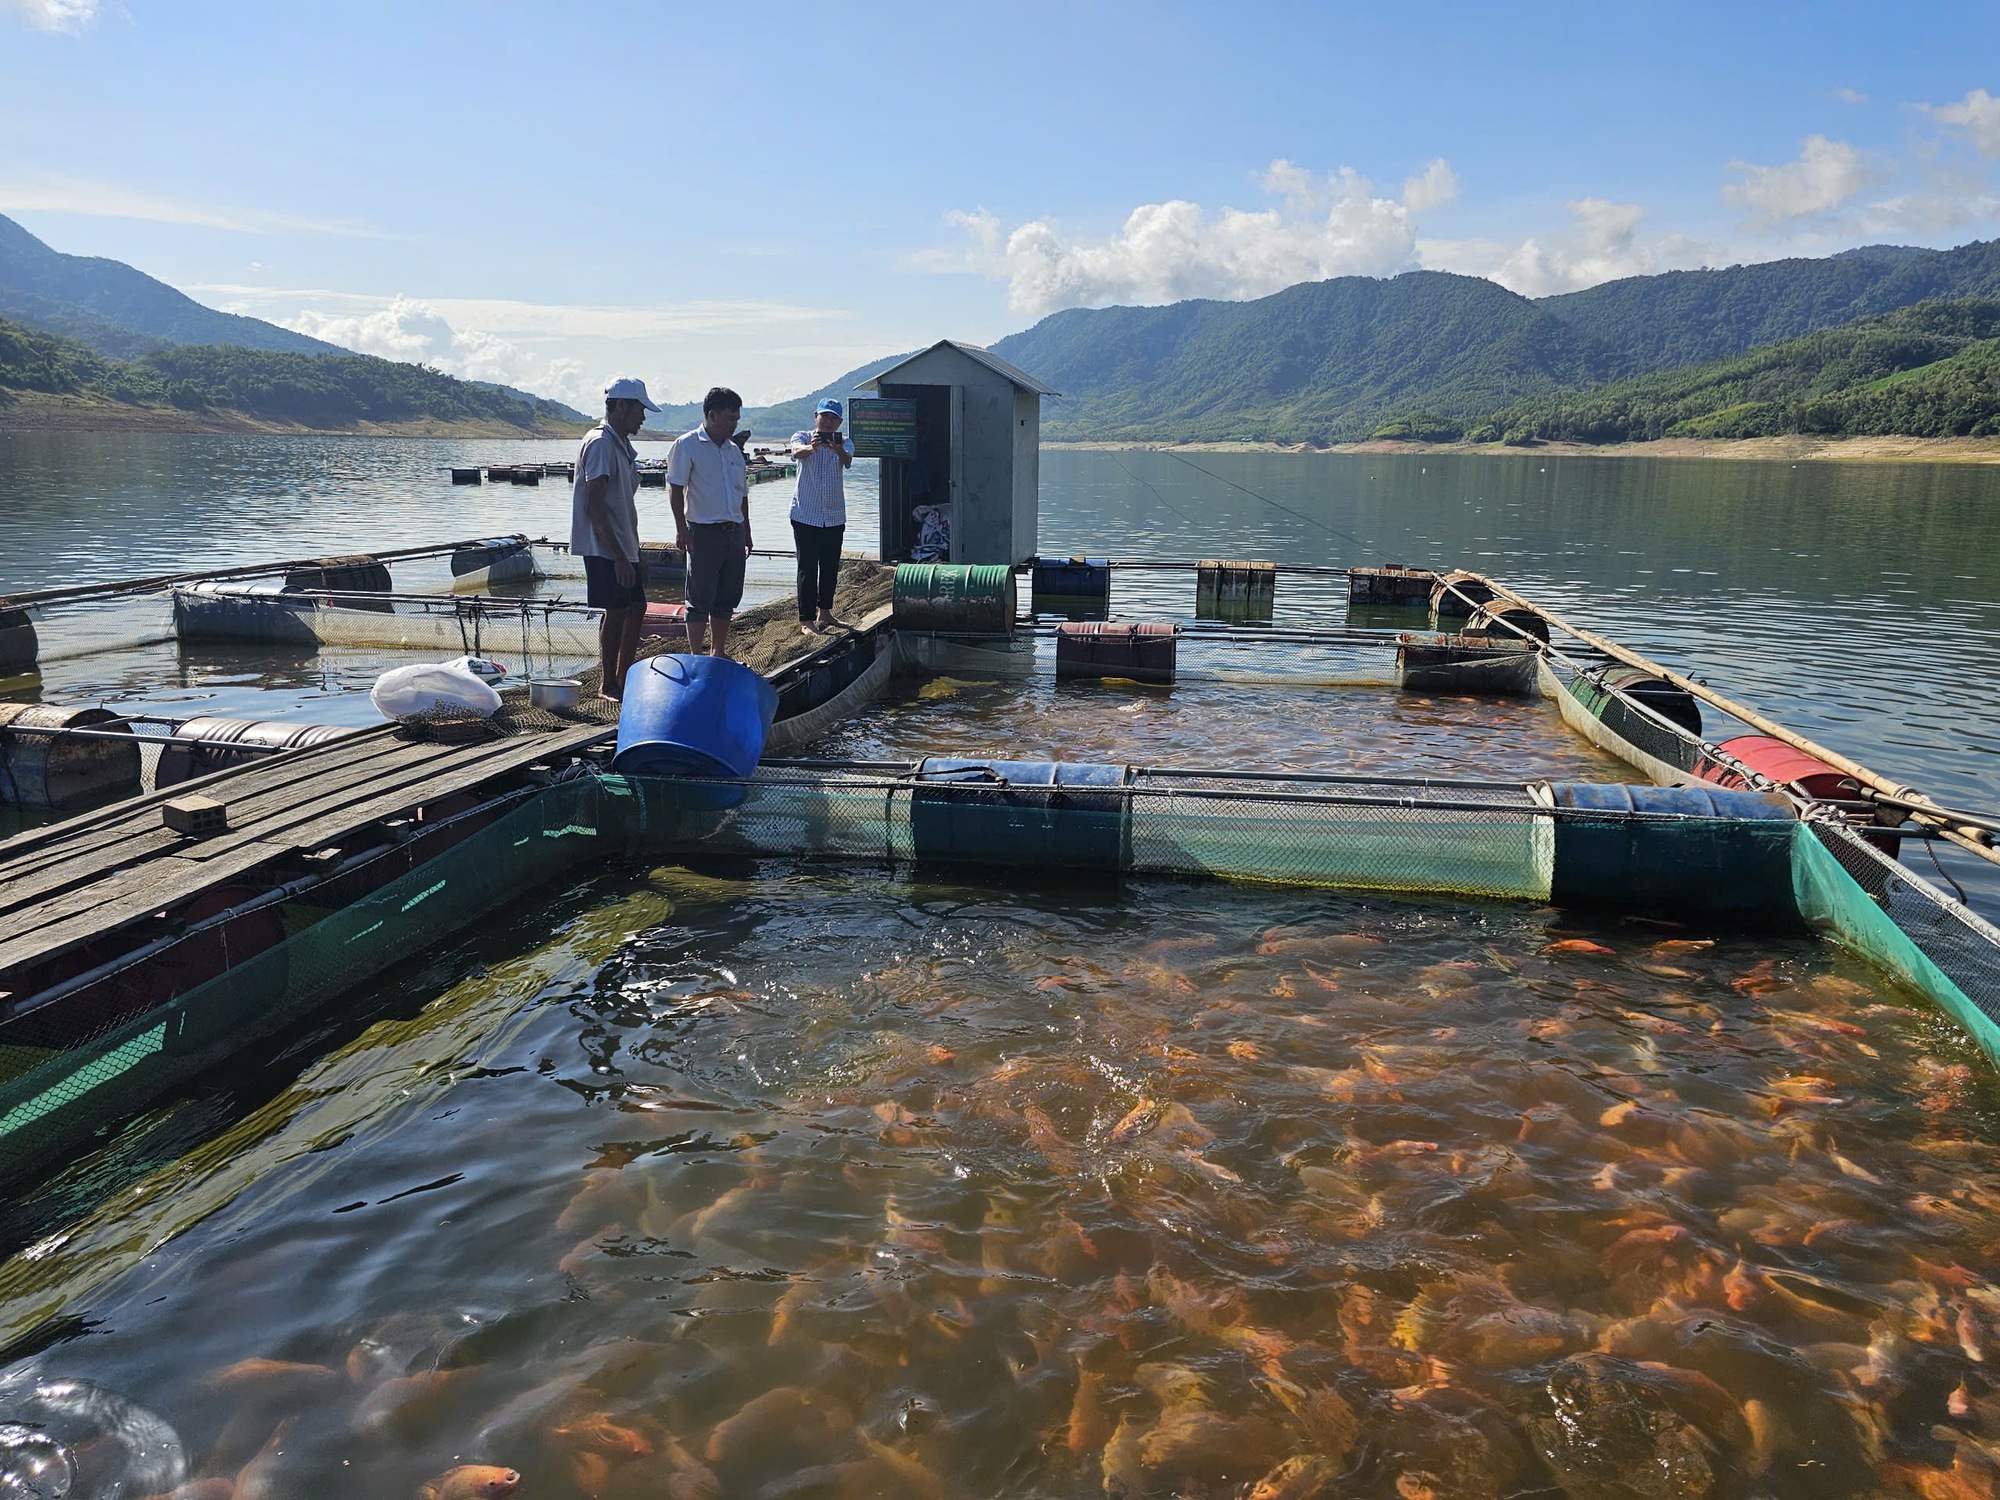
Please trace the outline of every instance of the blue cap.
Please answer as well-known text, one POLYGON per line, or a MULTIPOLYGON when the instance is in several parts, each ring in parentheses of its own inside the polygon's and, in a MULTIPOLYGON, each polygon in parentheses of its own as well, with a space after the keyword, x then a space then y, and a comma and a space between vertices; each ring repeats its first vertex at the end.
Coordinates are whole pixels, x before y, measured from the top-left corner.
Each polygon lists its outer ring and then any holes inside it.
POLYGON ((822 400, 815 409, 816 414, 831 413, 838 418, 844 416, 842 404, 837 400, 829 398, 822 400))

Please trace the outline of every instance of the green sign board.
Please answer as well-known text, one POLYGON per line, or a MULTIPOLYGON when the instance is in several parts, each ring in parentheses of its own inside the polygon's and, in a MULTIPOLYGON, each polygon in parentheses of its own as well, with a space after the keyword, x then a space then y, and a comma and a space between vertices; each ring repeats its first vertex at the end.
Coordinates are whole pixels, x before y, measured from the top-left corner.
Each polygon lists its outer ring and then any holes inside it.
POLYGON ((916 454, 916 401, 912 398, 877 398, 855 398, 849 404, 849 433, 857 457, 915 458, 916 454))

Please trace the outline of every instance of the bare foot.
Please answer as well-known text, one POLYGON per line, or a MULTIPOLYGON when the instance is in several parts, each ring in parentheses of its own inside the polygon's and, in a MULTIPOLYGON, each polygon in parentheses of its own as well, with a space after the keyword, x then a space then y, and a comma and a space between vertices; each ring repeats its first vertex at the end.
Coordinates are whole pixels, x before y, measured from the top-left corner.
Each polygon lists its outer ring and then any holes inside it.
POLYGON ((829 614, 821 618, 818 622, 819 628, 823 631, 829 629, 851 630, 854 628, 850 623, 829 614))
POLYGON ((821 626, 808 622, 800 622, 800 634, 817 637, 823 633, 821 626))
POLYGON ((622 704, 622 699, 607 693, 600 692, 598 696, 600 702, 618 705, 622 704))

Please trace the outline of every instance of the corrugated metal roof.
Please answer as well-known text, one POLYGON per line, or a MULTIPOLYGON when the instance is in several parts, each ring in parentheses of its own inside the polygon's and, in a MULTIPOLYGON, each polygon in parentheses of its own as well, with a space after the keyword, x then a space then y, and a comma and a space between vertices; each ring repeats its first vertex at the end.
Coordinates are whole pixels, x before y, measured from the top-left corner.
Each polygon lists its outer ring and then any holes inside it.
POLYGON ((895 373, 911 362, 939 349, 949 348, 982 365, 1017 386, 1041 396, 1057 396, 1061 394, 1012 364, 982 347, 947 339, 943 339, 926 349, 913 354, 897 364, 860 383, 859 389, 878 389, 884 381, 894 383, 895 373))

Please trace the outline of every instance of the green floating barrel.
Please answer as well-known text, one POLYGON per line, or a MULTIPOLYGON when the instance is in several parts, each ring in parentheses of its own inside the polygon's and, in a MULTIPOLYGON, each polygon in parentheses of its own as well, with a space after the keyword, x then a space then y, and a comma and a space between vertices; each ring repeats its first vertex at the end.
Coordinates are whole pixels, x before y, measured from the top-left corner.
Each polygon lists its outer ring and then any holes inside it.
POLYGON ((897 566, 894 587, 895 622, 898 628, 915 632, 973 635, 1012 635, 1017 611, 1016 583, 1012 568, 1004 565, 961 565, 941 563, 902 563, 897 566))

